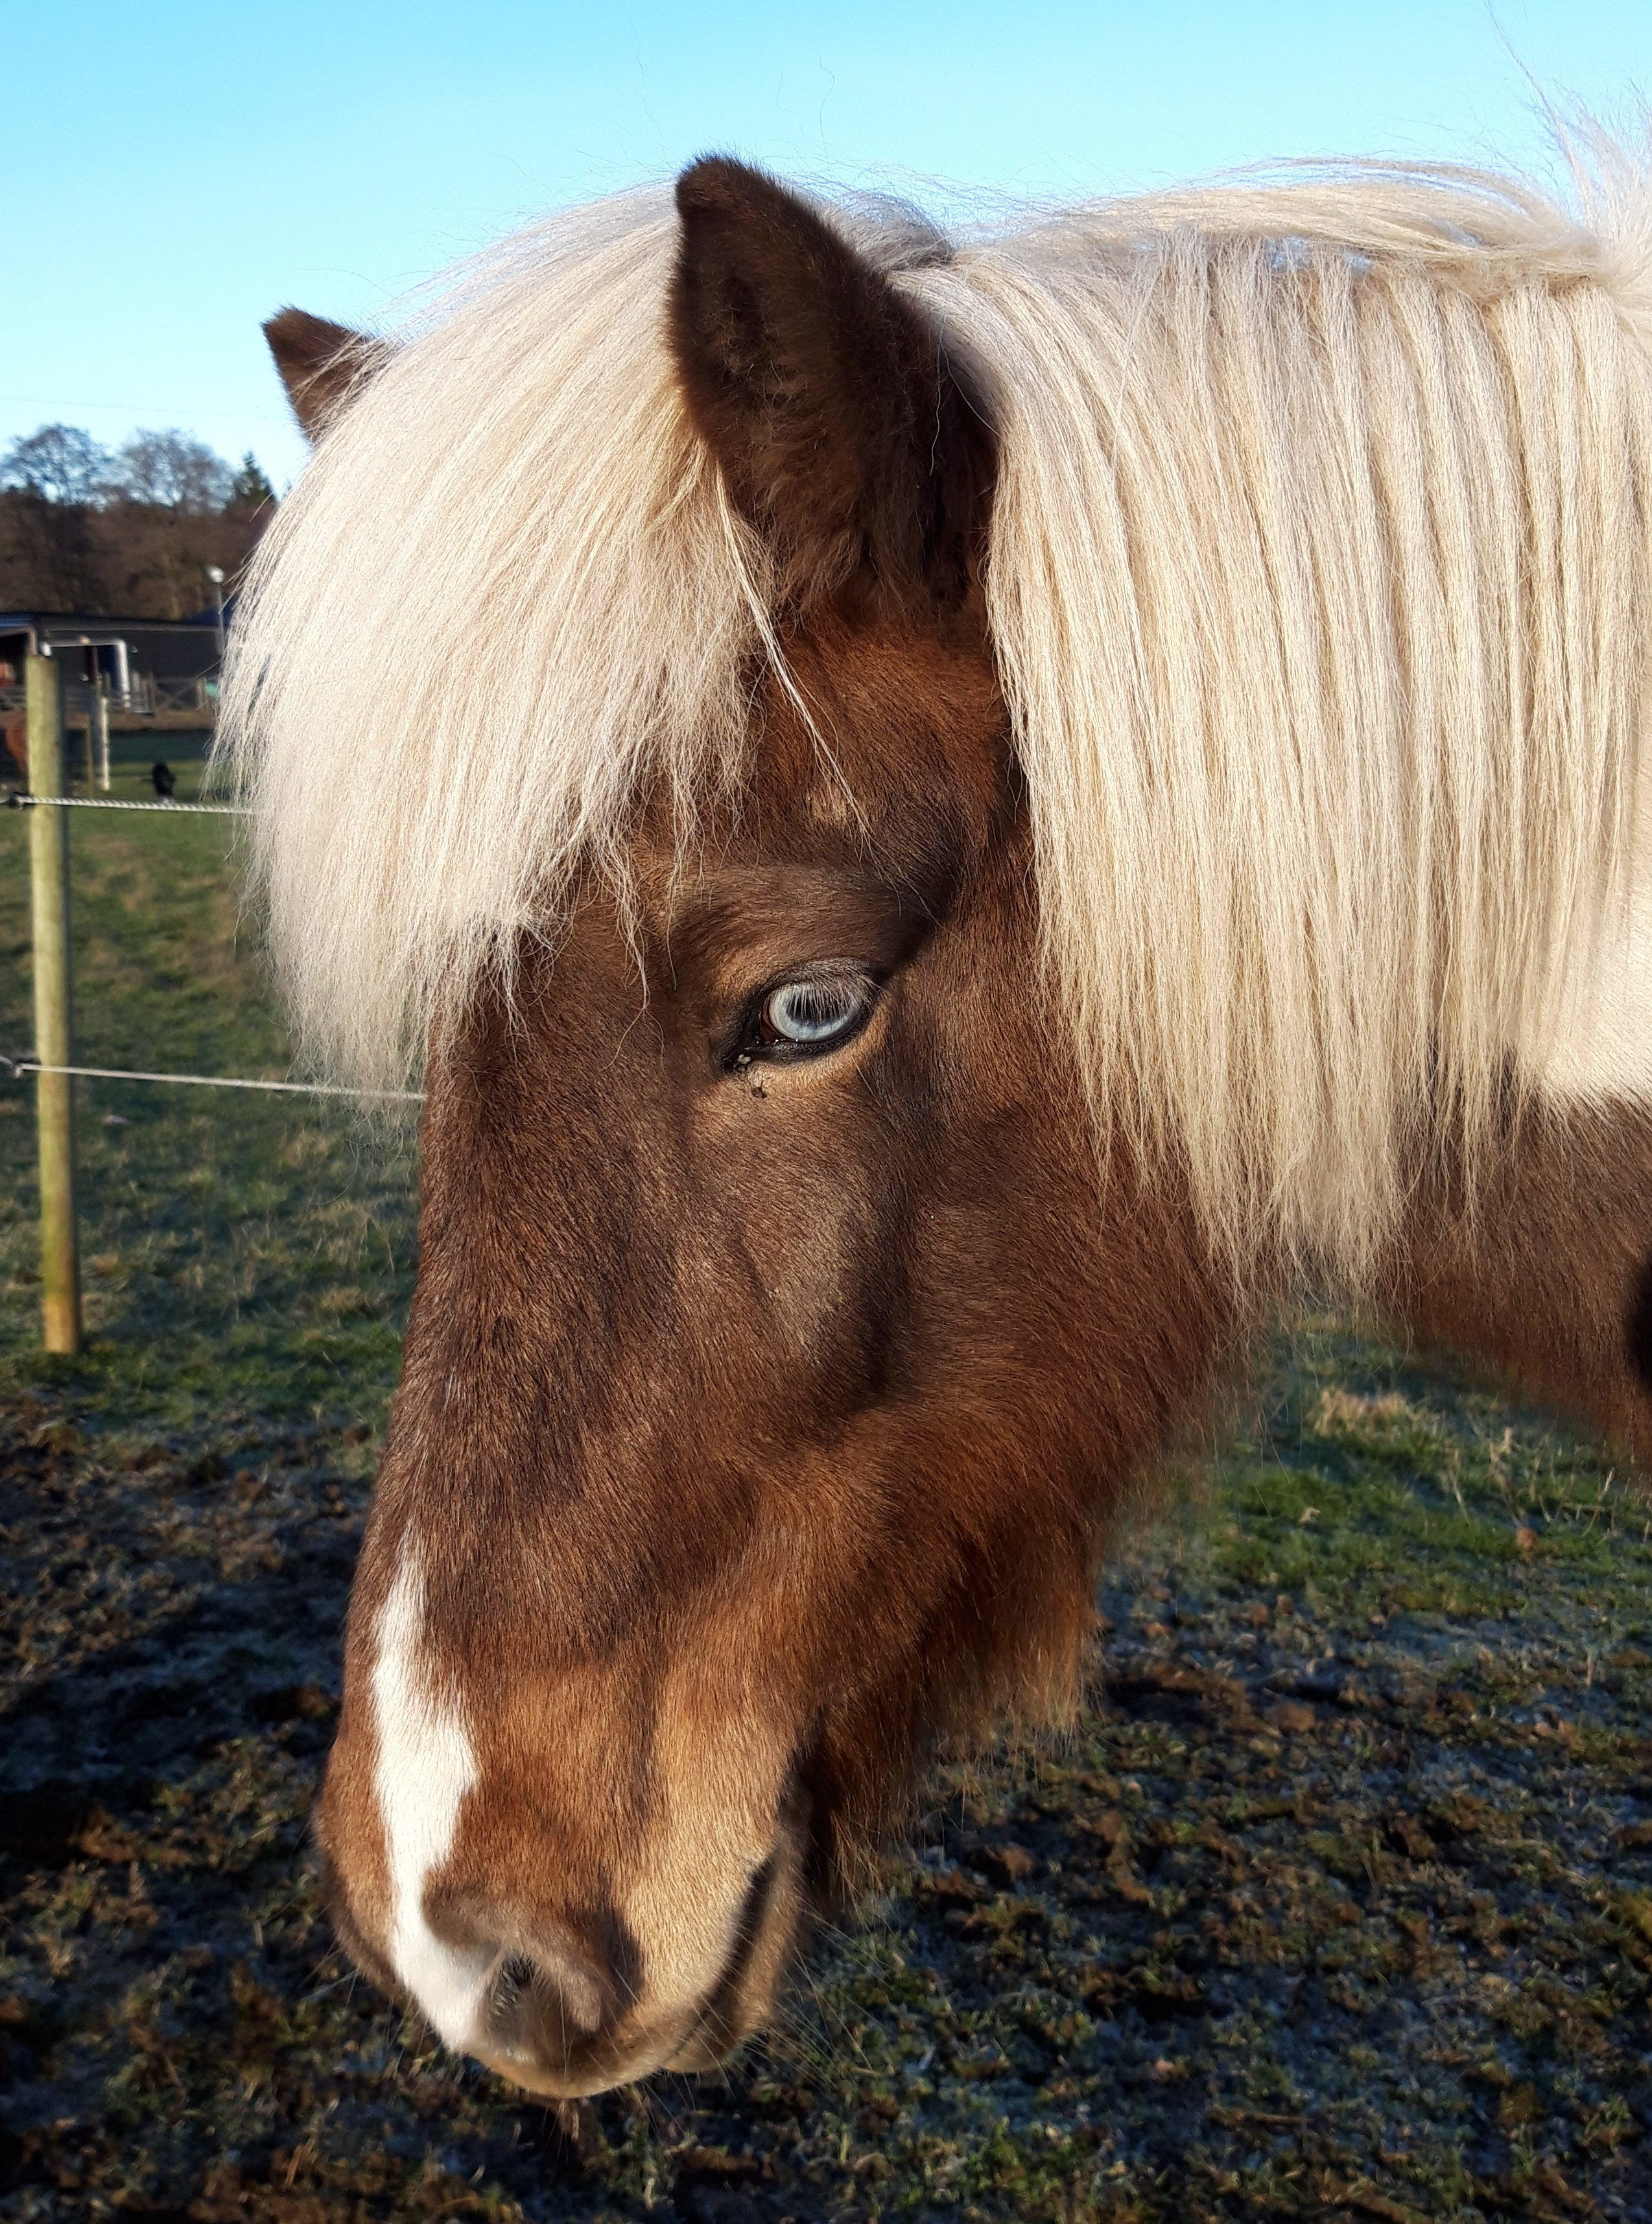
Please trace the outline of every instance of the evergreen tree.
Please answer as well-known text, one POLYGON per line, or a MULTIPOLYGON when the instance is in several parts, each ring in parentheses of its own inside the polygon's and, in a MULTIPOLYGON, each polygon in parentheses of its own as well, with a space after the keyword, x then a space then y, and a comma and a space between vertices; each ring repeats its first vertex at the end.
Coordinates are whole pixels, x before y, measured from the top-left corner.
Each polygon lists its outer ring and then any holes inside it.
POLYGON ((230 505, 251 510, 275 502, 273 487, 253 452, 249 451, 245 453, 234 480, 230 497, 230 505))

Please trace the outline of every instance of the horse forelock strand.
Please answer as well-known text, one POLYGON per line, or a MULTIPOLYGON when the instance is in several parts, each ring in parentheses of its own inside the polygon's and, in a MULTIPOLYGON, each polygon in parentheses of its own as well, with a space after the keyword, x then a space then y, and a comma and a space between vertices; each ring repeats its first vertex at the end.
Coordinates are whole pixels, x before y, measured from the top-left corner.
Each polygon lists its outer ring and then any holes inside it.
MULTIPOLYGON (((1514 1071, 1539 1065, 1568 964, 1621 899, 1649 818, 1643 796, 1652 472, 1652 195, 1645 160, 1598 137, 1579 157, 1573 205, 1478 172, 1359 166, 1084 207, 942 254, 892 250, 884 262, 991 397, 1001 452, 987 562, 988 616, 1030 794, 1047 951, 1101 1130, 1176 1153, 1219 1245, 1239 1265, 1261 1238, 1359 1278, 1393 1227, 1424 1139, 1447 1123, 1472 1159, 1514 1071)), ((670 785, 688 831, 697 798, 744 762, 753 654, 773 652, 760 556, 735 522, 677 395, 662 316, 676 231, 665 198, 643 194, 552 221, 475 265, 334 427, 265 540, 239 617, 225 703, 228 743, 255 800, 274 949, 308 1044, 359 1077, 398 1076, 523 926, 547 927, 592 865, 619 873, 639 791, 670 785)))
POLYGON ((1514 1087, 1539 1070, 1582 949, 1608 926, 1652 825, 1638 792, 1648 699, 1649 519, 1652 517, 1652 201, 1644 171, 1607 148, 1577 212, 1498 178, 1372 169, 1083 209, 904 281, 970 352, 999 415, 1000 469, 987 577, 991 627, 1029 783, 1046 942, 1100 1128, 1182 1159, 1216 1242, 1239 1269, 1264 1248, 1363 1279, 1442 1136, 1472 1165, 1514 1087))
POLYGON ((675 791, 683 817, 739 762, 748 719, 741 681, 763 594, 760 556, 730 512, 714 465, 684 420, 665 341, 661 306, 677 234, 668 196, 623 196, 539 226, 463 269, 330 431, 264 538, 243 593, 226 680, 223 744, 255 809, 255 857, 277 965, 309 1057, 371 1086, 393 1086, 418 1067, 432 1027, 460 1008, 483 971, 507 968, 521 928, 553 925, 586 871, 621 867, 621 833, 640 787, 675 791))

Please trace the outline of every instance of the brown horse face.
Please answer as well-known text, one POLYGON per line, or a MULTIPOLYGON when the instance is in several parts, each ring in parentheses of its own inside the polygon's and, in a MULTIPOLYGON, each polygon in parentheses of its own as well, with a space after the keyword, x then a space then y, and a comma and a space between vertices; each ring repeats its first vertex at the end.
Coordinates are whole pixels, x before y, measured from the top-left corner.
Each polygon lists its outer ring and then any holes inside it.
POLYGON ((806 1901, 904 1786, 923 1734, 995 1682, 1058 1677, 1086 1628, 1091 1466, 1108 1448, 1093 1355, 1126 1292, 1093 1282, 1094 1178, 1038 988, 1023 833, 1004 775, 1000 711, 983 662, 861 633, 837 638, 836 736, 854 711, 861 775, 880 751, 948 775, 946 804, 890 783, 872 843, 844 836, 840 797, 823 782, 766 795, 761 841, 727 842, 689 879, 645 878, 640 935, 594 900, 553 951, 526 954, 514 1010, 478 1009, 430 1077, 422 1262, 400 1393, 352 1612, 346 1707, 322 1813, 342 1929, 367 1968, 413 1996, 450 2041, 542 2091, 588 2092, 654 2067, 703 2065, 765 2015, 806 1901))
POLYGON ((1027 834, 969 570, 981 458, 955 426, 961 402, 898 302, 813 217, 750 174, 708 165, 684 181, 684 259, 675 310, 685 389, 748 516, 772 536, 793 593, 791 672, 830 742, 830 766, 779 686, 757 704, 752 789, 683 870, 639 828, 634 912, 594 894, 553 945, 525 947, 513 1001, 479 1003, 434 1062, 426 1115, 423 1252, 400 1396, 351 1611, 345 1705, 319 1819, 341 1930, 365 1969, 421 2006, 447 2040, 543 2093, 588 2093, 656 2068, 706 2065, 766 2014, 806 1904, 898 1804, 926 1735, 1005 1696, 1058 1687, 1086 1634, 1099 1489, 1160 1426, 1159 1390, 1209 1338, 1183 1217, 1121 1174, 1098 1204, 1092 1148, 1037 961, 1027 834), (826 363, 785 362, 806 281, 826 363), (883 368, 880 428, 845 366, 883 368))

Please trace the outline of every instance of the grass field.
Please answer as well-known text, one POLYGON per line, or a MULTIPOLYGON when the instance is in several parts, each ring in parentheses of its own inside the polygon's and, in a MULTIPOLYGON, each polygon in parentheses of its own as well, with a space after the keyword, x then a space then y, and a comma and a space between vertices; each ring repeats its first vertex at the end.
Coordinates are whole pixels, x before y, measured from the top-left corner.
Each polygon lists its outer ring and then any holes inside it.
MULTIPOLYGON (((0 1387, 60 1387, 95 1426, 203 1427, 232 1412, 381 1419, 397 1362, 399 1320, 413 1263, 411 1135, 366 1137, 349 1111, 326 1101, 89 1082, 79 1084, 84 1276, 89 1349, 85 1362, 41 1372, 35 1354, 32 1094, 16 1084, 0 1090, 0 1140, 8 1178, 0 1242, 0 1387)), ((288 1051, 252 938, 241 932, 230 859, 238 822, 200 817, 71 813, 79 1063, 280 1079, 288 1072, 288 1051)), ((4 878, 0 1052, 29 1046, 26 813, 0 818, 4 878)), ((153 800, 146 753, 116 768, 115 795, 153 800)), ((199 762, 176 757, 180 800, 196 794, 199 762)))
MULTIPOLYGON (((1103 1599, 1109 1629, 1090 1709, 1059 1743, 940 1779, 917 1843, 855 1924, 819 1938, 783 2028, 716 2080, 666 2080, 555 2116, 440 2050, 352 1980, 329 1943, 305 1853, 305 1819, 337 1703, 338 1630, 414 1263, 410 1138, 363 1135, 326 1104, 94 1084, 81 1103, 89 1349, 73 1363, 36 1353, 29 1096, 0 1090, 0 2216, 339 2224, 394 2218, 1024 2218, 1196 2224, 1211 2218, 1652 2220, 1652 1546, 1645 1510, 1598 1450, 1307 1314, 1259 1362, 1253 1418, 1119 1547, 1103 1599)), ((224 820, 75 818, 79 1044, 86 1062, 278 1076, 287 1052, 235 910, 224 820)), ((0 1050, 27 1047, 25 820, 0 818, 0 1050)))

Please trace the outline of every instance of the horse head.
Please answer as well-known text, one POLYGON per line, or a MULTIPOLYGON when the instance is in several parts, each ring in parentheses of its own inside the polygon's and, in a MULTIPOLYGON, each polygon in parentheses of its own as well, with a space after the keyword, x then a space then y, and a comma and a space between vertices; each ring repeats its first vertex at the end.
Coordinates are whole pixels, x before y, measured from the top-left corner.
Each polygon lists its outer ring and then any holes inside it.
POLYGON ((238 617, 225 716, 252 757, 276 949, 300 1014, 362 1076, 426 1050, 420 1265, 399 1390, 350 1612, 344 1706, 317 1821, 338 1930, 361 1967, 462 2048, 547 2095, 712 2063, 767 2016, 810 1910, 852 1885, 938 1740, 1062 1703, 1088 1638, 1096 1557, 1128 1479, 1196 1408, 1221 1349, 1285 1266, 1326 1262, 1401 1314, 1643 1436, 1648 1168, 1649 937, 1636 764, 1645 689, 1652 391, 1636 295, 1579 280, 1574 231, 1500 187, 1382 174, 1089 212, 959 258, 909 218, 824 212, 736 163, 689 169, 670 208, 616 202, 487 263, 396 351, 288 311, 270 338, 318 454, 267 538, 238 617))
MULTIPOLYGON (((629 829, 625 891, 587 886, 552 941, 525 933, 505 985, 483 985, 428 1064, 420 1267, 400 1389, 350 1613, 345 1704, 318 1823, 339 1930, 363 1968, 422 2007, 447 2040, 545 2093, 585 2093, 662 2065, 704 2066, 766 2017, 809 1905, 834 1892, 899 1804, 930 1742, 968 1717, 1062 1689, 1086 1633, 1102 1491, 1157 1425, 1163 1347, 1195 1367, 1214 1315, 1177 1207, 1116 1185, 1102 1229, 1085 1110, 1041 981, 1026 814, 981 607, 980 573, 993 464, 989 404, 909 304, 824 218, 754 172, 707 161, 683 177, 668 329, 684 407, 770 567, 785 662, 754 677, 746 776, 705 805, 688 865, 669 803, 644 803, 629 829)), ((339 397, 306 358, 293 379, 300 397, 339 397)))

